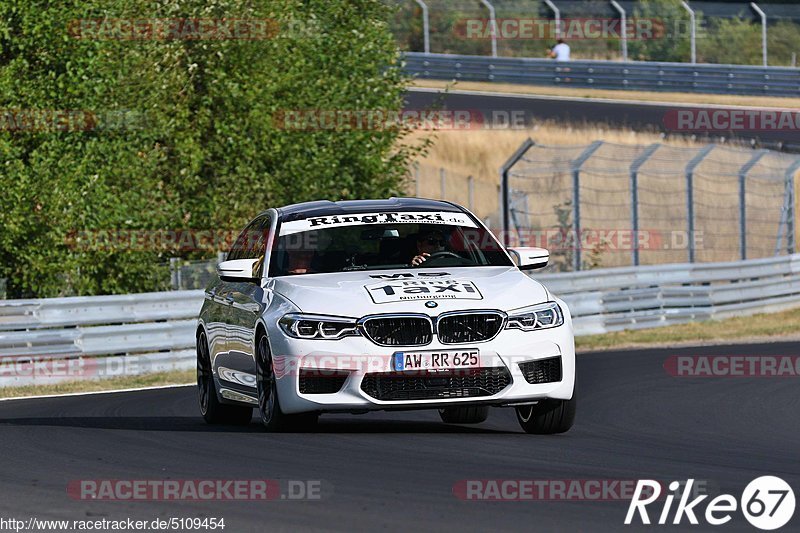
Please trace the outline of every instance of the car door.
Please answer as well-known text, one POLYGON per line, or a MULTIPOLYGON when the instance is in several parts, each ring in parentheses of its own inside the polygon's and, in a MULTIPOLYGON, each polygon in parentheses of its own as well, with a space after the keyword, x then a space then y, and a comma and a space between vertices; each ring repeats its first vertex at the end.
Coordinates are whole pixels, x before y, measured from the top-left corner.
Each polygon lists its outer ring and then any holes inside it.
MULTIPOLYGON (((260 283, 241 281, 237 282, 226 282, 229 288, 227 295, 229 303, 227 326, 227 343, 226 370, 232 383, 249 387, 255 387, 255 330, 257 322, 266 305, 266 294, 260 283)), ((260 280, 262 276, 270 228, 272 221, 270 215, 260 215, 245 230, 246 235, 238 259, 259 259, 260 263, 254 276, 260 280)))
POLYGON ((217 278, 206 290, 205 296, 206 302, 204 316, 204 321, 212 367, 215 368, 218 356, 224 356, 227 350, 227 324, 230 304, 229 299, 229 289, 224 281, 217 278))

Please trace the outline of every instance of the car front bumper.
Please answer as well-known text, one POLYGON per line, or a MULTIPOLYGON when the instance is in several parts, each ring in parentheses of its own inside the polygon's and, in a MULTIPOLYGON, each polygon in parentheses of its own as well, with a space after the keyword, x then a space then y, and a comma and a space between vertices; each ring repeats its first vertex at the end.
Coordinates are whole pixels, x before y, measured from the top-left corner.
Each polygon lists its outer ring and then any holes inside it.
MULTIPOLYGON (((429 345, 418 347, 380 347, 363 336, 347 337, 336 341, 293 339, 276 330, 270 338, 281 408, 287 414, 315 411, 320 412, 357 412, 377 410, 433 408, 447 406, 487 404, 492 405, 509 405, 529 403, 548 398, 565 400, 572 398, 575 379, 575 353, 571 321, 567 320, 563 326, 537 331, 504 330, 491 341, 453 345, 439 343, 436 339, 429 345), (509 384, 496 393, 479 396, 423 399, 382 400, 368 394, 362 386, 366 375, 397 375, 392 368, 393 354, 399 352, 449 350, 479 349, 480 368, 505 368, 510 376, 509 384), (561 381, 531 384, 525 378, 519 364, 560 356, 561 364, 561 381), (318 394, 301 393, 300 374, 306 370, 321 376, 347 376, 337 392, 318 394)), ((426 374, 429 379, 436 375, 426 374)))

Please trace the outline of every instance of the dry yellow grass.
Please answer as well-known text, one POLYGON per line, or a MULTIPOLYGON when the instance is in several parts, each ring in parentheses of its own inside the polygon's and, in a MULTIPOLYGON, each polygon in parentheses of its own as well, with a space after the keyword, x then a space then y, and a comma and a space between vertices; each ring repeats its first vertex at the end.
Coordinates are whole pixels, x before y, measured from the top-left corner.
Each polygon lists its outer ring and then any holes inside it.
POLYGON ((498 92, 518 94, 557 96, 578 98, 597 99, 616 99, 657 102, 672 102, 686 104, 709 104, 756 107, 782 108, 794 110, 800 107, 800 98, 755 96, 723 95, 688 93, 655 92, 593 89, 525 85, 519 84, 461 81, 455 84, 449 81, 439 80, 423 80, 417 79, 412 82, 411 86, 442 89, 448 86, 453 89, 498 92))
POLYGON ((445 168, 451 173, 465 177, 471 175, 477 180, 499 185, 499 168, 517 149, 526 138, 531 137, 537 144, 567 146, 587 145, 597 140, 613 143, 632 145, 660 142, 671 146, 684 147, 695 147, 701 145, 688 139, 678 138, 664 138, 656 133, 639 133, 629 130, 621 130, 588 125, 581 128, 546 122, 528 129, 500 130, 461 130, 441 131, 434 133, 424 132, 413 134, 412 139, 433 135, 434 142, 427 156, 418 162, 422 165, 434 168, 445 168))

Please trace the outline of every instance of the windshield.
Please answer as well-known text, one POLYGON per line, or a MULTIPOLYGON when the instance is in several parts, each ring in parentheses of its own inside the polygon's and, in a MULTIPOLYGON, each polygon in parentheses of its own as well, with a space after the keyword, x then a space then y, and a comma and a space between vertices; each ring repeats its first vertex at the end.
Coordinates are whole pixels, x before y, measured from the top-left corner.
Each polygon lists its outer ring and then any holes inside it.
POLYGON ((270 266, 270 277, 278 276, 372 270, 491 266, 514 266, 494 237, 465 214, 459 213, 441 213, 438 219, 418 222, 410 218, 401 221, 400 216, 436 216, 427 213, 409 214, 381 214, 328 217, 284 223, 274 246, 270 266), (331 223, 317 222, 324 219, 331 223))

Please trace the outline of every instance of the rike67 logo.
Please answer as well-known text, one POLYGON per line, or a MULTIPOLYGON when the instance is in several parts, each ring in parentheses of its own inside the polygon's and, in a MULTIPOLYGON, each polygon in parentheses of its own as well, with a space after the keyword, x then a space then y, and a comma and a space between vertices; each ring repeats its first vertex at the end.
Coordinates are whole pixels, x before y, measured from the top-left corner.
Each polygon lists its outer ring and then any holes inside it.
MULTIPOLYGON (((699 524, 698 515, 710 525, 717 526, 730 522, 738 508, 750 524, 761 530, 776 530, 787 524, 793 516, 796 502, 793 490, 783 479, 773 476, 762 476, 750 482, 744 490, 739 501, 731 494, 720 494, 706 503, 704 513, 700 512, 701 504, 709 495, 699 495, 690 501, 694 479, 688 479, 685 484, 677 481, 671 482, 668 487, 669 491, 663 501, 663 506, 656 520, 659 525, 667 524, 672 514, 672 524, 677 525, 685 518, 693 525, 699 524), (676 498, 678 502, 673 514, 672 507, 676 498)), ((656 480, 639 480, 625 519, 625 525, 635 523, 637 515, 642 524, 648 525, 652 523, 647 507, 662 499, 662 485, 656 480)))

